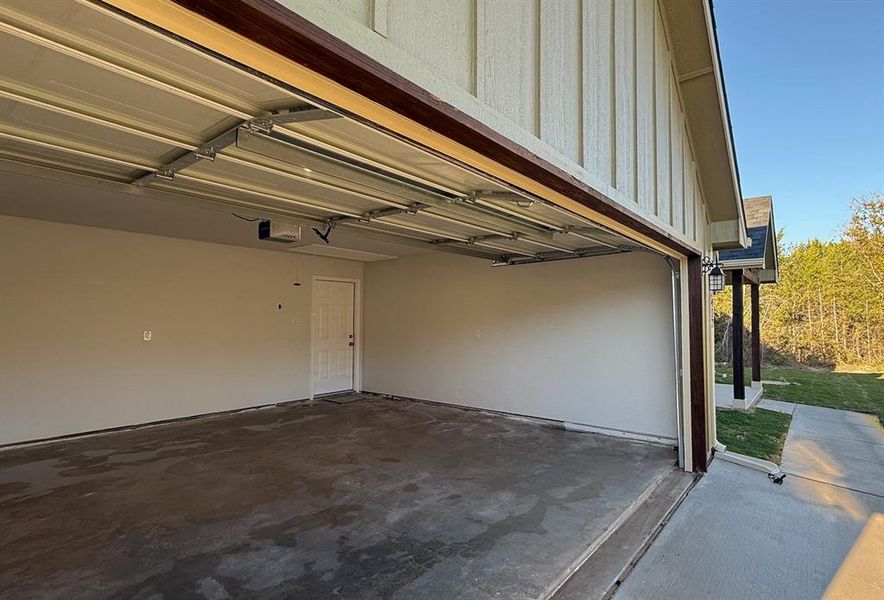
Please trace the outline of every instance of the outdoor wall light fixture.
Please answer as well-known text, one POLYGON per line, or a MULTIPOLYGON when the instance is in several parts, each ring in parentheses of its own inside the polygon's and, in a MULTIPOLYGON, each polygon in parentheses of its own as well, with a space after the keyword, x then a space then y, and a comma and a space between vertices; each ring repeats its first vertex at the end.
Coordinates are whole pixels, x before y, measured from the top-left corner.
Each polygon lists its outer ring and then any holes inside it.
POLYGON ((704 256, 702 264, 703 266, 703 272, 707 274, 710 290, 714 295, 724 290, 725 276, 720 263, 704 256))

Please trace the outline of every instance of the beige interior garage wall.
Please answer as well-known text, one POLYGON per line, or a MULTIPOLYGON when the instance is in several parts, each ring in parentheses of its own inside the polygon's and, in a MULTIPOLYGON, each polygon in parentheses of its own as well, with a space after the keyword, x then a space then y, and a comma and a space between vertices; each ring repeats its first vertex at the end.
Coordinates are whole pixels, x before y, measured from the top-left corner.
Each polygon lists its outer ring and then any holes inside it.
POLYGON ((305 398, 310 394, 310 306, 312 274, 361 279, 362 263, 291 255, 283 253, 18 218, 0 218, 0 444, 305 398), (293 287, 299 260, 301 287, 293 287), (143 341, 143 330, 152 331, 152 341, 143 341))
POLYGON ((561 420, 596 427, 677 438, 670 275, 663 259, 642 253, 531 265, 492 268, 487 261, 444 255, 427 255, 369 264, 365 266, 364 390, 561 420))

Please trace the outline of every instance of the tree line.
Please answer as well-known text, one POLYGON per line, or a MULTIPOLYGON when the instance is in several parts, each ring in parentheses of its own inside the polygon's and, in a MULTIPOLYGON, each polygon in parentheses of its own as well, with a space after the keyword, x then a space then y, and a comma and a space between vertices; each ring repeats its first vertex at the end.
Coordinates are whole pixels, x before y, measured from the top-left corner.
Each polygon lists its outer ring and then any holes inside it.
MULTIPOLYGON (((779 283, 761 286, 760 306, 762 353, 766 364, 795 364, 811 366, 845 366, 884 370, 884 193, 852 200, 850 217, 839 240, 824 242, 816 239, 791 245, 782 245, 782 230, 776 233, 779 252, 779 283)), ((731 288, 714 298, 716 334, 716 360, 727 363, 730 359, 731 288)), ((749 325, 748 301, 744 324, 749 325)))

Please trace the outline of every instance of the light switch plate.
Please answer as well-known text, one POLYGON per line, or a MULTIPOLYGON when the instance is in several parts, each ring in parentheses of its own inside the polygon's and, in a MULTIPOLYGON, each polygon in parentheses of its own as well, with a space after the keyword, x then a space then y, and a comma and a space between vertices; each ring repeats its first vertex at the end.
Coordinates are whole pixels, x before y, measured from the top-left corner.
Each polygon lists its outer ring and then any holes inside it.
POLYGON ((152 337, 152 331, 150 330, 144 330, 143 333, 143 340, 146 341, 151 341, 152 337))

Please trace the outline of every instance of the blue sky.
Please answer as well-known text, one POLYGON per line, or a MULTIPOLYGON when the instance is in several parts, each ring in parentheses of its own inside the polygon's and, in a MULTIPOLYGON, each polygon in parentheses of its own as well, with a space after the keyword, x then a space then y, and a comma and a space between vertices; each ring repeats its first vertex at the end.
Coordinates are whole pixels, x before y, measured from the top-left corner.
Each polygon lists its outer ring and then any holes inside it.
POLYGON ((714 0, 714 9, 744 197, 773 194, 778 228, 786 227, 786 242, 835 238, 848 216, 849 198, 884 190, 884 0, 714 0))

